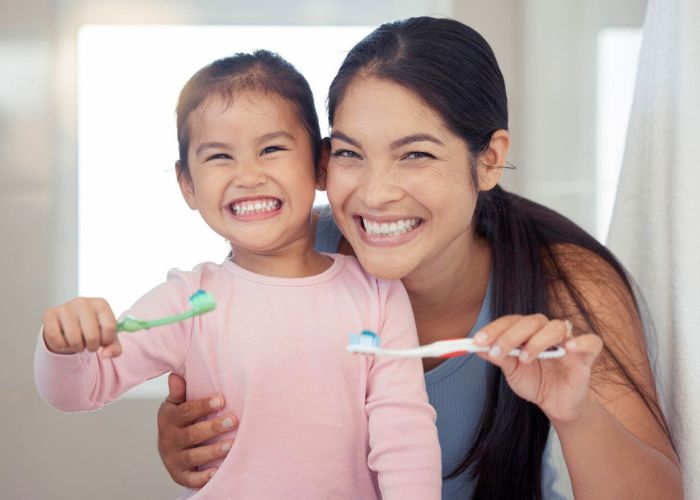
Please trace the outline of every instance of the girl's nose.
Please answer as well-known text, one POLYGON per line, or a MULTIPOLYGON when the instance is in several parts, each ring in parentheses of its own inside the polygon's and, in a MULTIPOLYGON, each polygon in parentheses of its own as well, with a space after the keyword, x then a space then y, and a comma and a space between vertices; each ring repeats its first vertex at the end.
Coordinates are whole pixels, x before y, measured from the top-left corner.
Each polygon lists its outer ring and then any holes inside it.
POLYGON ((242 162, 235 168, 233 181, 236 187, 245 188, 253 188, 265 183, 266 179, 266 176, 263 169, 253 161, 242 162))

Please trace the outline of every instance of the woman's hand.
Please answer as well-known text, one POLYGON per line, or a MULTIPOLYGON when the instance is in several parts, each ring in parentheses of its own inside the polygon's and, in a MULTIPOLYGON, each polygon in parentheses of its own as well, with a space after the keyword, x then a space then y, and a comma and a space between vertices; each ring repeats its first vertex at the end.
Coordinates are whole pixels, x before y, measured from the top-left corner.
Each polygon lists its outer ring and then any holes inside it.
POLYGON ((116 321, 114 313, 108 303, 103 298, 88 298, 78 297, 58 307, 47 309, 43 316, 43 339, 48 349, 54 353, 65 354, 77 353, 86 350, 94 352, 101 348, 100 356, 105 357, 115 357, 121 355, 121 347, 116 332, 116 321))
POLYGON ((216 467, 199 471, 197 467, 217 459, 225 457, 233 444, 233 439, 206 445, 200 445, 205 441, 233 430, 237 424, 235 417, 231 415, 223 415, 214 419, 199 422, 200 419, 222 408, 224 404, 223 398, 218 396, 190 401, 186 401, 185 380, 177 374, 171 373, 168 380, 169 393, 166 399, 161 405, 158 412, 158 449, 163 462, 174 481, 183 486, 197 488, 204 486, 216 471, 216 467))
POLYGON ((520 397, 536 404, 552 421, 569 422, 583 415, 588 402, 592 364, 602 350, 603 344, 598 335, 588 334, 571 337, 571 323, 560 319, 551 320, 542 314, 526 315, 510 315, 501 317, 481 329, 474 337, 475 343, 482 346, 491 346, 489 353, 479 353, 479 356, 500 367, 511 389, 520 397), (568 353, 561 358, 540 360, 536 356, 554 344, 563 344, 568 353), (507 355, 510 349, 521 347, 520 358, 507 355))

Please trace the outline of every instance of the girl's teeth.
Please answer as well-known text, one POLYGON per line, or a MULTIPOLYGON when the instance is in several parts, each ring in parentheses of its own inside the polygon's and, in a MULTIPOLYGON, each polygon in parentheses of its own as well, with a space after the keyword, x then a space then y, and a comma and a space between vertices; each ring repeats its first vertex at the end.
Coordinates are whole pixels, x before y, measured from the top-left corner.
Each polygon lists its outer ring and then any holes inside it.
POLYGON ((390 236, 396 236, 412 230, 419 224, 419 218, 404 219, 389 223, 380 223, 371 221, 364 218, 362 220, 366 232, 371 235, 390 236))
POLYGON ((278 209, 280 204, 279 200, 260 200, 253 202, 245 202, 237 203, 232 205, 232 212, 236 215, 244 215, 256 213, 261 213, 273 211, 278 209))

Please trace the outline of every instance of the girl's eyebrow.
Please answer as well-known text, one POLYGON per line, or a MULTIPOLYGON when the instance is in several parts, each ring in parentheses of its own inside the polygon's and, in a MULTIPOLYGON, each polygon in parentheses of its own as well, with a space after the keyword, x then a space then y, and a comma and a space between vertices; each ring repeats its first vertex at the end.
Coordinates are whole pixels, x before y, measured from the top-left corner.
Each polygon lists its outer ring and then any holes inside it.
POLYGON ((283 130, 272 132, 263 135, 258 139, 258 143, 262 143, 271 140, 279 138, 285 138, 293 141, 295 140, 294 136, 290 133, 283 130))
POLYGON ((226 149, 229 145, 225 143, 221 142, 212 141, 208 141, 203 143, 199 145, 195 151, 195 155, 198 155, 207 149, 226 149))

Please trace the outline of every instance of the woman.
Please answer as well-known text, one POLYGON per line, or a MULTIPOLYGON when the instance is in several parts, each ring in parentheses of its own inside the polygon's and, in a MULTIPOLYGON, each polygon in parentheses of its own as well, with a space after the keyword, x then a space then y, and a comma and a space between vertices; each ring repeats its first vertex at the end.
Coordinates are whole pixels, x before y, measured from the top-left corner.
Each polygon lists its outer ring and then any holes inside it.
MULTIPOLYGON (((457 21, 422 17, 382 25, 351 50, 329 89, 329 118, 332 129, 324 180, 341 237, 327 217, 317 223, 317 249, 355 254, 367 271, 381 278, 401 278, 411 298, 421 344, 473 334, 476 342, 491 348, 486 355, 424 361, 429 398, 437 411, 444 470, 443 498, 540 498, 549 496, 542 461, 551 424, 558 433, 576 498, 682 498, 679 464, 665 420, 658 406, 639 313, 623 268, 595 239, 555 212, 505 191, 498 184, 509 147, 506 94, 503 79, 491 49, 479 34, 457 21), (559 360, 538 361, 535 356, 547 346, 564 342, 569 354, 559 360), (516 345, 524 347, 519 359, 503 355, 516 345)), ((184 403, 183 380, 171 378, 171 394, 159 411, 160 451, 165 463, 177 483, 200 486, 214 470, 195 472, 194 467, 226 454, 221 445, 196 447, 204 440, 230 430, 235 422, 229 415, 193 424, 198 418, 215 411, 208 399, 184 403)))

